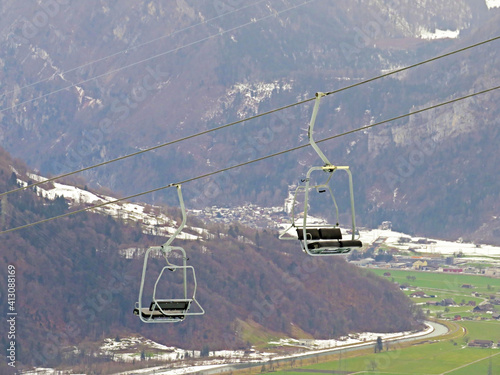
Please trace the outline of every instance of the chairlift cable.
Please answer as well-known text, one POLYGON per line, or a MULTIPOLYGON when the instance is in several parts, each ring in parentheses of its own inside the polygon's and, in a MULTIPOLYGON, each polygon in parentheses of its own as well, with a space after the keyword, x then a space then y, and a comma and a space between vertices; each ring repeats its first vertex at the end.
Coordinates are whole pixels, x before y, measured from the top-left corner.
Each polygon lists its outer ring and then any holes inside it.
POLYGON ((333 94, 362 85, 367 83, 399 73, 434 61, 474 48, 494 41, 500 39, 500 35, 468 46, 449 52, 442 55, 437 56, 402 68, 391 71, 385 74, 368 79, 333 91, 325 92, 325 96, 333 94))
MULTIPOLYGON (((124 49, 101 58, 91 61, 70 69, 61 72, 55 73, 52 76, 24 86, 19 88, 18 90, 22 90, 39 84, 51 80, 54 75, 64 75, 108 59, 148 45, 160 40, 170 37, 196 27, 207 24, 215 20, 240 11, 263 2, 266 0, 260 0, 254 3, 246 5, 240 8, 231 10, 227 12, 217 16, 190 26, 183 28, 150 40, 140 44, 128 47, 124 49)), ((11 90, 0 95, 0 99, 10 94, 15 92, 15 90, 11 90)))
POLYGON ((192 135, 183 137, 175 140, 151 147, 129 154, 119 157, 87 167, 74 171, 63 174, 27 185, 0 194, 0 197, 16 192, 47 183, 82 172, 119 161, 148 152, 167 146, 219 130, 233 126, 237 124, 252 120, 261 117, 299 105, 300 105, 315 99, 314 97, 281 107, 256 115, 236 121, 211 129, 206 130, 192 135))
MULTIPOLYGON (((184 137, 129 154, 77 170, 59 175, 51 178, 18 188, 0 194, 0 197, 32 187, 51 182, 66 177, 119 161, 167 146, 229 127, 264 116, 315 100, 315 96, 307 99, 252 116, 226 124, 221 126, 184 137)), ((456 54, 500 39, 500 35, 483 41, 424 61, 371 78, 333 91, 325 92, 325 96, 330 95, 356 87, 406 70, 456 54)))
MULTIPOLYGON (((229 170, 238 168, 260 161, 278 156, 307 147, 311 144, 308 143, 303 145, 298 146, 255 159, 201 175, 184 180, 180 182, 171 183, 167 185, 146 191, 110 201, 101 203, 53 217, 41 220, 31 223, 2 231, 0 231, 0 235, 12 232, 34 226, 54 220, 70 216, 74 214, 85 212, 108 205, 135 198, 144 195, 166 189, 175 186, 180 185, 200 179, 206 178, 229 170)), ((338 138, 397 120, 430 110, 483 94, 500 89, 500 85, 474 93, 424 108, 372 124, 368 125, 315 141, 319 143, 338 138)))
POLYGON ((209 36, 184 45, 149 57, 124 66, 112 70, 82 81, 68 85, 53 91, 28 100, 16 104, 7 108, 0 109, 0 113, 17 108, 17 107, 34 102, 52 95, 83 84, 121 71, 140 64, 177 51, 228 33, 272 17, 274 17, 280 14, 301 7, 315 0, 307 0, 304 2, 281 11, 274 12, 255 20, 252 20, 243 24, 216 33, 209 36))

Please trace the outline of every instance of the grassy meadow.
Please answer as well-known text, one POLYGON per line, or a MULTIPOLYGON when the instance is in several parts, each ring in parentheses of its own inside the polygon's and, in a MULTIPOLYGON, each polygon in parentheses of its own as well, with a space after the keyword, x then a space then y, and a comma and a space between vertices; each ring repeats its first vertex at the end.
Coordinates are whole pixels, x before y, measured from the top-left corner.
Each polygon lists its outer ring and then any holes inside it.
POLYGON ((420 375, 448 374, 453 375, 476 375, 483 374, 500 375, 500 349, 495 346, 500 342, 500 321, 491 319, 491 314, 483 313, 472 313, 473 306, 467 305, 468 301, 475 301, 477 305, 484 301, 489 301, 492 296, 500 300, 500 280, 482 276, 411 271, 376 269, 372 271, 381 276, 388 271, 391 276, 386 276, 389 280, 403 284, 409 284, 408 295, 416 291, 422 291, 434 298, 412 298, 432 318, 437 316, 448 320, 447 324, 452 330, 447 335, 409 344, 390 344, 379 354, 370 349, 354 353, 345 352, 332 355, 327 358, 306 361, 296 361, 260 368, 262 374, 270 371, 289 375, 320 374, 345 374, 352 373, 356 374, 405 375, 409 374, 420 375), (479 348, 467 347, 468 342, 481 339, 494 341, 495 348, 479 348), (427 306, 426 301, 440 301, 446 298, 451 298, 458 304, 466 303, 462 306, 427 306), (470 316, 471 320, 452 321, 455 315, 470 316), (464 288, 463 285, 472 285, 474 288, 464 288))

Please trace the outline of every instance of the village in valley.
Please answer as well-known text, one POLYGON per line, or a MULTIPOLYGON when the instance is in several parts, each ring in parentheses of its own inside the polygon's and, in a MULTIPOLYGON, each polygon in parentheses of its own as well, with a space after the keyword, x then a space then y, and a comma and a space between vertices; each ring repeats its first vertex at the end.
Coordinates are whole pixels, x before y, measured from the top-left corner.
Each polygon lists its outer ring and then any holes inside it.
MULTIPOLYGON (((351 263, 361 267, 401 269, 449 273, 482 275, 500 279, 500 247, 466 242, 462 238, 455 241, 448 241, 409 236, 403 233, 392 231, 392 222, 384 221, 377 229, 359 228, 359 236, 365 246, 360 250, 347 255, 347 260, 351 263)), ((219 223, 229 225, 236 222, 246 226, 263 229, 282 230, 290 223, 290 215, 281 207, 262 207, 252 204, 247 204, 242 206, 229 208, 213 206, 198 210, 189 210, 192 214, 203 221, 219 223)), ((310 217, 307 222, 315 222, 319 224, 325 224, 325 220, 310 217)))
MULTIPOLYGON (((376 229, 359 228, 359 237, 363 243, 364 247, 345 255, 347 261, 359 267, 367 268, 399 285, 404 292, 431 317, 450 320, 500 320, 500 247, 468 242, 460 238, 456 241, 448 241, 411 236, 392 230, 392 223, 386 220, 376 229), (433 285, 423 287, 418 281, 435 279, 433 285), (479 276, 483 276, 479 285, 474 280, 479 276)), ((283 231, 291 221, 288 213, 281 207, 266 208, 248 204, 237 208, 222 208, 214 206, 192 212, 200 219, 228 225, 236 221, 255 228, 283 231)), ((325 220, 310 217, 307 222, 314 221, 318 224, 325 224, 325 220)), ((477 343, 472 339, 469 344, 474 347, 477 343)), ((492 341, 490 346, 497 344, 492 341)))

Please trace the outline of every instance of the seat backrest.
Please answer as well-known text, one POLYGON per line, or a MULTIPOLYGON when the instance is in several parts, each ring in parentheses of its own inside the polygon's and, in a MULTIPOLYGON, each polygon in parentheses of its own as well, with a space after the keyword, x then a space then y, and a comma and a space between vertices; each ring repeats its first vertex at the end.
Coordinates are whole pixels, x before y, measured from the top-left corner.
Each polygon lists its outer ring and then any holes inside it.
POLYGON ((320 238, 325 240, 338 239, 338 240, 342 239, 342 236, 340 228, 335 227, 333 228, 321 228, 319 229, 320 233, 320 238))
MULTIPOLYGON (((308 240, 319 240, 320 238, 320 233, 318 228, 306 228, 307 241, 308 240)), ((301 240, 303 240, 303 229, 300 227, 298 227, 297 230, 298 239, 301 240)))
POLYGON ((152 311, 159 311, 159 307, 160 308, 164 311, 187 311, 189 308, 191 301, 192 300, 158 300, 155 302, 156 301, 151 302, 150 309, 152 311))
MULTIPOLYGON (((329 240, 334 239, 338 240, 342 239, 341 228, 333 227, 331 228, 306 228, 307 240, 329 240)), ((297 231, 298 239, 303 241, 303 229, 298 226, 297 231)))

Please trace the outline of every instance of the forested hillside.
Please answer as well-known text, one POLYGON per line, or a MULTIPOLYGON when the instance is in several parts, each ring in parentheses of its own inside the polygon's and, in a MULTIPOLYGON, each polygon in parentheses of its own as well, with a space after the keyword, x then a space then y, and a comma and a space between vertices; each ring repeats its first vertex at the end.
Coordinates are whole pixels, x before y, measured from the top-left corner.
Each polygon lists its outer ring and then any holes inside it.
MULTIPOLYGON (((272 231, 257 231, 237 225, 228 227, 209 223, 205 236, 196 241, 176 241, 176 245, 184 246, 197 273, 198 286, 197 297, 207 314, 173 325, 144 325, 131 313, 137 300, 143 257, 141 250, 150 245, 163 243, 166 239, 143 235, 139 224, 126 225, 110 217, 89 213, 74 215, 25 229, 0 235, 0 267, 5 270, 9 264, 16 268, 17 358, 20 363, 52 366, 61 363, 78 363, 94 353, 75 349, 84 342, 138 333, 164 344, 199 350, 203 345, 212 348, 245 348, 248 344, 243 331, 249 325, 294 337, 299 332, 319 338, 331 338, 351 332, 371 331, 382 332, 410 330, 419 327, 418 312, 395 285, 348 264, 341 258, 319 259, 305 256, 295 243, 282 243, 272 231), (120 256, 119 249, 138 249, 134 258, 120 256)), ((2 197, 2 230, 67 212, 69 203, 61 198, 51 201, 38 197, 33 188, 2 197)), ((24 179, 27 168, 2 151, 0 159, 0 191, 5 192, 17 187, 18 178, 24 179)), ((152 260, 146 288, 150 292, 159 270, 166 262, 161 258, 152 260)), ((167 277, 164 291, 174 286, 167 277)), ((6 280, 1 278, 0 287, 6 291, 6 280)), ((170 210, 175 220, 180 219, 174 209, 170 210)), ((7 345, 3 334, 2 345, 7 345)))

